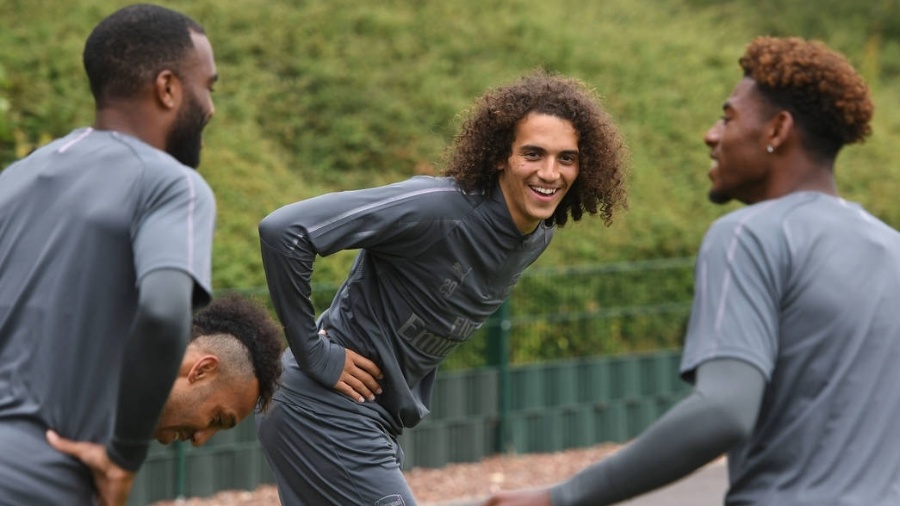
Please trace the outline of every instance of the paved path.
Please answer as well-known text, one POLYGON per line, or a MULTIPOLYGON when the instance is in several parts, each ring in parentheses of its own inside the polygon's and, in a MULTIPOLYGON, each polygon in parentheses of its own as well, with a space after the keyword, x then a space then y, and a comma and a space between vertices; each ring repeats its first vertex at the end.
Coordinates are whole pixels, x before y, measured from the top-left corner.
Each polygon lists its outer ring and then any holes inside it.
MULTIPOLYGON (((727 486, 727 468, 723 459, 710 464, 682 480, 653 492, 619 504, 623 506, 721 506, 727 486)), ((479 506, 483 501, 453 501, 429 505, 431 506, 479 506)))
POLYGON ((725 492, 727 488, 727 467, 724 460, 720 460, 705 467, 682 480, 665 487, 623 503, 622 506, 722 506, 725 492))

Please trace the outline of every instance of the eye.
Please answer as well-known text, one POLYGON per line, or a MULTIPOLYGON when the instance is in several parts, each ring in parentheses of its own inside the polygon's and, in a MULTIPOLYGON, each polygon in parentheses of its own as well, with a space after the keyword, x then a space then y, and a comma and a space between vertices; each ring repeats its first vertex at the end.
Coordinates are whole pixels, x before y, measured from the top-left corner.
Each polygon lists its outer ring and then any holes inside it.
POLYGON ((577 154, 571 153, 563 154, 558 158, 560 162, 566 165, 572 165, 578 162, 578 158, 577 154))
POLYGON ((536 160, 540 159, 541 154, 537 151, 525 151, 522 155, 525 159, 530 160, 536 160))

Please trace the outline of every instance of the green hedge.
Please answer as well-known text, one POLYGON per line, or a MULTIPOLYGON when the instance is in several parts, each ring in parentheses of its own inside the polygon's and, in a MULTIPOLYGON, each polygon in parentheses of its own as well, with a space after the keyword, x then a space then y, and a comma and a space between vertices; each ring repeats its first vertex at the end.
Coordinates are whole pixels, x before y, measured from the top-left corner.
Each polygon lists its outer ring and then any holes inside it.
MULTIPOLYGON (((631 146, 630 208, 610 229, 590 217, 564 228, 534 269, 694 255, 708 224, 733 206, 717 207, 706 202, 708 150, 701 142, 705 131, 720 115, 720 105, 740 75, 736 59, 755 34, 797 35, 820 38, 847 54, 871 83, 877 107, 872 138, 865 145, 849 148, 838 161, 837 175, 844 197, 858 201, 893 225, 900 225, 900 165, 895 162, 900 136, 900 30, 897 0, 797 2, 769 0, 610 0, 601 2, 520 0, 435 2, 318 0, 216 2, 212 0, 167 0, 160 2, 190 14, 204 25, 214 45, 221 80, 215 95, 217 115, 208 129, 201 170, 217 194, 219 214, 214 253, 214 284, 217 289, 255 289, 264 285, 256 226, 262 217, 282 205, 323 192, 386 183, 413 175, 440 173, 443 150, 455 130, 459 112, 484 90, 538 67, 571 74, 596 86, 631 146)), ((0 0, 0 151, 2 165, 54 137, 92 121, 92 103, 79 58, 84 39, 96 22, 125 1, 0 0)), ((516 296, 539 308, 546 301, 567 301, 565 285, 533 286, 524 281, 516 296)), ((353 258, 350 251, 317 262, 316 281, 338 283, 353 258)), ((557 337, 527 347, 544 350, 580 346, 557 337)), ((565 322, 569 334, 600 331, 565 322)), ((619 331, 610 327, 608 347, 615 350, 619 331)), ((686 278, 674 292, 683 293, 688 287, 686 278)))

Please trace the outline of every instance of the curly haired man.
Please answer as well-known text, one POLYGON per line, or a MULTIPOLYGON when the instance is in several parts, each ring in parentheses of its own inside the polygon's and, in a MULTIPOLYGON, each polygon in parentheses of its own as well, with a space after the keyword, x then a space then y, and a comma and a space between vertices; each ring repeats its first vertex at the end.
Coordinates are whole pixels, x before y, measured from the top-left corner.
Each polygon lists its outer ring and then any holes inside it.
POLYGON ((437 366, 457 346, 466 341, 507 298, 522 272, 548 247, 556 227, 587 214, 600 214, 607 224, 625 203, 624 146, 617 129, 583 82, 539 71, 487 92, 472 108, 452 146, 445 177, 416 177, 388 186, 324 195, 282 207, 259 224, 263 261, 274 307, 285 328, 290 349, 285 353, 283 382, 268 413, 258 416, 260 440, 274 471, 283 505, 414 505, 415 501, 401 472, 402 452, 396 441, 403 428, 416 426, 428 413, 437 366), (316 321, 309 298, 314 258, 347 249, 360 249, 357 259, 330 307, 316 321))
POLYGON ((861 207, 838 196, 834 176, 835 159, 843 146, 862 141, 869 133, 873 108, 866 85, 845 58, 822 44, 795 38, 755 38, 739 61, 744 74, 723 106, 723 116, 705 134, 712 158, 710 200, 716 204, 736 200, 747 205, 718 219, 705 235, 696 266, 694 300, 681 367, 682 378, 694 384, 693 392, 623 450, 549 489, 500 493, 486 502, 491 506, 562 506, 611 504, 675 481, 727 451, 730 485, 724 501, 726 505, 833 506, 883 506, 900 504, 900 395, 900 318, 896 317, 900 296, 900 234, 861 207))

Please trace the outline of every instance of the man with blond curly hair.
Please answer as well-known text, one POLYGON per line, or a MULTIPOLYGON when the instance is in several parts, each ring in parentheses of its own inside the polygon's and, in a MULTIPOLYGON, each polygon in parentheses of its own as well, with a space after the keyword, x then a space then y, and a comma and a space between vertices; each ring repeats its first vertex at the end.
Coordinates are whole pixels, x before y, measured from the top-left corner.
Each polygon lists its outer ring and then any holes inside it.
POLYGON ((509 295, 522 272, 547 248, 557 227, 586 214, 600 214, 608 224, 615 210, 625 205, 624 146, 616 128, 589 87, 574 79, 538 72, 487 92, 471 109, 451 149, 446 177, 415 177, 389 186, 323 195, 278 209, 259 224, 263 262, 274 306, 284 326, 290 349, 285 353, 283 383, 268 414, 258 416, 260 440, 277 479, 281 502, 288 505, 412 505, 416 503, 401 472, 402 452, 396 441, 402 430, 416 425, 428 414, 437 367, 454 348, 468 340, 509 295), (360 249, 358 257, 329 309, 316 321, 309 296, 312 265, 317 255, 328 255, 344 249, 360 249))
POLYGON ((704 137, 712 156, 710 201, 718 204, 736 200, 748 205, 717 220, 706 233, 696 266, 694 299, 681 368, 682 377, 695 385, 691 394, 620 452, 547 489, 500 493, 486 502, 490 506, 563 506, 612 504, 680 479, 727 451, 730 486, 724 500, 725 505, 834 506, 883 506, 900 504, 900 394, 900 318, 896 317, 900 296, 900 234, 856 204, 838 197, 834 176, 835 160, 842 146, 862 141, 869 133, 873 108, 867 87, 844 57, 820 43, 794 38, 759 37, 751 43, 739 62, 745 74, 723 106, 723 116, 704 137))

